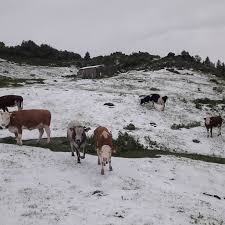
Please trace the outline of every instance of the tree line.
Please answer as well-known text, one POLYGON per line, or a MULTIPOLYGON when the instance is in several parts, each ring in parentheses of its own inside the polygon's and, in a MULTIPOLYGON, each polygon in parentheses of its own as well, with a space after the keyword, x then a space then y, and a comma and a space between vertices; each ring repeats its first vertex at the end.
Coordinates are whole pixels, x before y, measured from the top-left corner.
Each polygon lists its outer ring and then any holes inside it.
POLYGON ((208 56, 204 59, 197 55, 191 56, 188 51, 183 50, 180 54, 176 55, 174 52, 169 52, 165 57, 161 57, 157 55, 153 55, 147 52, 135 52, 129 55, 121 52, 115 52, 108 55, 103 56, 91 57, 88 51, 83 58, 80 54, 72 52, 58 50, 46 44, 39 45, 34 42, 30 40, 28 41, 23 41, 21 45, 13 46, 7 46, 2 42, 0 42, 0 58, 10 60, 19 63, 26 63, 34 65, 63 66, 68 66, 73 65, 80 67, 102 64, 106 66, 112 67, 116 67, 118 71, 126 71, 134 69, 141 70, 157 70, 167 68, 188 69, 192 69, 203 72, 207 73, 211 73, 217 76, 221 77, 225 79, 225 64, 219 60, 215 63, 211 62, 208 56))

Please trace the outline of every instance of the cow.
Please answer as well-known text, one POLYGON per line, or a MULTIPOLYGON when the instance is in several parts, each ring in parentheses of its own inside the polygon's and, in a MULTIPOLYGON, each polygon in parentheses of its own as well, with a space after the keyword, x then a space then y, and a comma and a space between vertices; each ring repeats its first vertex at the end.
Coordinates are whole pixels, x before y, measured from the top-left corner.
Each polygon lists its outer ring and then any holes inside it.
POLYGON ((99 127, 94 130, 94 132, 95 146, 98 157, 98 165, 102 164, 101 165, 101 174, 104 175, 104 167, 108 162, 109 164, 109 170, 112 171, 111 160, 111 156, 114 151, 115 154, 115 151, 113 147, 112 136, 112 135, 108 130, 107 128, 99 126, 99 127))
POLYGON ((23 109, 23 98, 22 96, 14 95, 4 95, 6 96, 1 96, 0 99, 0 110, 1 108, 4 112, 7 111, 8 113, 8 108, 6 107, 12 107, 17 106, 19 111, 20 110, 23 109))
POLYGON ((155 105, 156 104, 161 105, 163 106, 161 110, 162 111, 164 110, 166 101, 167 101, 168 97, 166 96, 161 97, 159 94, 150 94, 152 95, 148 95, 141 99, 140 102, 141 105, 149 102, 153 102, 154 107, 155 105))
POLYGON ((207 130, 207 137, 209 137, 209 128, 210 130, 210 135, 212 138, 212 128, 214 127, 218 127, 219 131, 218 136, 221 135, 221 127, 223 122, 223 118, 222 120, 221 116, 217 116, 213 117, 207 116, 209 117, 204 118, 205 122, 205 126, 207 130))
POLYGON ((22 145, 22 130, 25 129, 33 130, 34 129, 38 129, 39 131, 39 138, 37 142, 39 142, 40 141, 45 129, 45 131, 47 135, 47 143, 51 142, 50 141, 50 130, 51 114, 48 110, 40 109, 31 109, 29 110, 23 110, 11 112, 12 113, 6 112, 0 112, 0 125, 6 128, 11 132, 15 134, 16 140, 18 145, 22 145))
POLYGON ((69 141, 71 149, 72 155, 73 157, 74 155, 74 149, 76 152, 77 158, 77 162, 81 164, 80 159, 84 159, 85 157, 85 147, 87 138, 86 133, 87 132, 91 129, 84 126, 82 126, 80 122, 76 121, 72 121, 68 124, 67 131, 67 137, 69 141), (83 148, 83 156, 80 156, 80 149, 83 148))

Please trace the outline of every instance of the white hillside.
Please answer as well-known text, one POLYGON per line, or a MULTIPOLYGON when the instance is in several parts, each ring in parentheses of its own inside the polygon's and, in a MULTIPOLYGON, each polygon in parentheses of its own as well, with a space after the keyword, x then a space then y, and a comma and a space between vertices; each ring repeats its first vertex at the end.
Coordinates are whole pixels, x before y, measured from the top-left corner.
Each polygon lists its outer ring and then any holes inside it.
MULTIPOLYGON (((72 158, 70 153, 56 153, 45 149, 23 146, 0 144, 0 225, 118 225, 153 225, 220 224, 225 224, 225 184, 224 179, 225 169, 224 165, 195 161, 183 158, 169 157, 137 159, 112 158, 113 172, 106 170, 104 176, 100 175, 100 168, 97 164, 97 157, 88 155, 81 164, 77 164, 75 158, 72 158)), ((222 126, 222 136, 217 137, 217 130, 213 129, 214 137, 208 139, 203 118, 208 114, 221 114, 224 118, 225 112, 218 106, 217 112, 203 107, 202 111, 196 108, 193 100, 198 98, 223 99, 225 93, 222 85, 213 83, 210 79, 214 76, 197 73, 193 71, 181 71, 179 75, 163 70, 155 72, 149 71, 133 71, 110 78, 98 80, 73 80, 62 76, 76 74, 77 68, 55 68, 19 65, 0 60, 0 76, 23 78, 45 78, 45 84, 36 84, 19 87, 0 88, 0 96, 10 94, 22 95, 24 99, 24 109, 43 108, 50 110, 52 114, 52 121, 51 128, 53 137, 65 136, 68 123, 72 120, 77 120, 93 128, 88 133, 89 136, 98 125, 103 125, 111 129, 114 137, 129 123, 133 123, 138 129, 128 132, 141 140, 142 144, 148 145, 148 138, 172 150, 222 156, 225 157, 225 128, 222 126), (157 111, 150 106, 141 106, 139 102, 139 95, 158 93, 169 97, 164 113, 157 111), (201 126, 189 129, 171 130, 173 124, 187 124, 193 122, 201 122, 201 126), (107 102, 114 103, 114 107, 103 106, 107 102), (192 139, 197 139, 201 143, 194 143, 192 139), (214 87, 220 87, 220 92, 216 91, 214 87), (156 126, 149 124, 154 122, 156 126)), ((38 138, 38 131, 23 131, 23 139, 38 138)), ((13 135, 7 130, 0 130, 0 138, 13 135)))

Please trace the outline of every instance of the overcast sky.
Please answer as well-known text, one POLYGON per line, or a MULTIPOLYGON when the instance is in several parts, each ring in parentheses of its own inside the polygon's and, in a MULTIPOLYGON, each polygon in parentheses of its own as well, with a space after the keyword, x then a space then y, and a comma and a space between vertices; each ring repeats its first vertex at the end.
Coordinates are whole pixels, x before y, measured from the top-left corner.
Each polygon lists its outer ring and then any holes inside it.
POLYGON ((0 0, 0 41, 2 41, 7 45, 15 45, 19 44, 24 40, 32 40, 39 44, 44 43, 49 44, 57 49, 74 51, 83 55, 88 50, 92 56, 108 54, 115 51, 122 51, 126 53, 131 53, 135 51, 147 51, 152 54, 165 55, 170 51, 179 53, 183 50, 187 50, 193 55, 197 54, 203 57, 209 56, 212 61, 219 59, 225 62, 225 0, 0 0))

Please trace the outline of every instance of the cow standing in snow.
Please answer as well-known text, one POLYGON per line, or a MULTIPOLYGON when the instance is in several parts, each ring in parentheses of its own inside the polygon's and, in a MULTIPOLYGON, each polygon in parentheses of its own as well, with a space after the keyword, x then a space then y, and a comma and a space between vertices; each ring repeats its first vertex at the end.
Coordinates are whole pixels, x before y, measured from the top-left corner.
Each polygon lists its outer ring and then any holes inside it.
POLYGON ((115 150, 113 150, 112 135, 108 130, 107 128, 99 126, 99 127, 94 130, 95 147, 97 152, 98 158, 98 165, 102 164, 101 165, 101 174, 104 175, 104 167, 108 162, 109 164, 109 170, 112 171, 111 160, 112 151, 113 152, 115 152, 115 150))
MULTIPOLYGON (((154 107, 156 105, 154 104, 162 105, 161 109, 159 110, 163 111, 165 107, 165 104, 168 98, 167 96, 163 96, 163 97, 158 94, 150 94, 152 95, 145 96, 145 97, 141 99, 140 103, 141 105, 146 103, 153 102, 154 107)), ((157 108, 156 106, 155 108, 157 108)))
POLYGON ((17 106, 19 111, 20 110, 23 108, 23 98, 22 96, 14 95, 4 95, 6 96, 1 96, 0 99, 0 107, 4 112, 7 111, 8 113, 8 108, 6 107, 12 107, 17 106))
POLYGON ((87 128, 83 126, 77 121, 72 121, 68 124, 67 133, 67 137, 69 141, 71 149, 72 155, 73 157, 74 155, 74 149, 76 152, 77 158, 77 162, 80 163, 80 159, 84 159, 85 157, 85 148, 87 136, 86 137, 86 132, 90 130, 90 128, 87 128), (80 156, 80 149, 83 148, 83 156, 80 156))
POLYGON ((38 143, 41 139, 45 129, 47 136, 47 143, 51 142, 50 141, 50 130, 51 114, 48 110, 38 109, 32 109, 30 110, 25 110, 15 111, 11 113, 7 112, 0 112, 0 125, 7 128, 10 132, 14 133, 16 138, 17 144, 22 145, 22 129, 30 129, 28 130, 38 129, 39 131, 39 136, 38 143))
POLYGON ((210 134, 212 138, 212 128, 214 127, 218 127, 219 132, 218 135, 218 136, 221 135, 221 127, 223 122, 223 118, 222 120, 221 116, 217 116, 215 117, 208 117, 204 118, 205 122, 205 124, 207 131, 207 137, 209 137, 209 128, 210 130, 210 134))

